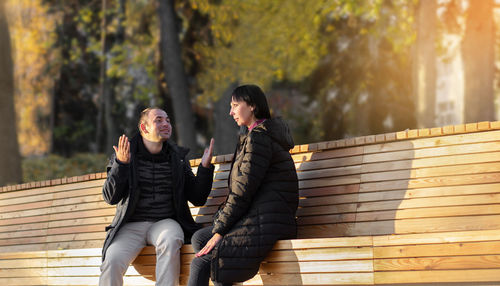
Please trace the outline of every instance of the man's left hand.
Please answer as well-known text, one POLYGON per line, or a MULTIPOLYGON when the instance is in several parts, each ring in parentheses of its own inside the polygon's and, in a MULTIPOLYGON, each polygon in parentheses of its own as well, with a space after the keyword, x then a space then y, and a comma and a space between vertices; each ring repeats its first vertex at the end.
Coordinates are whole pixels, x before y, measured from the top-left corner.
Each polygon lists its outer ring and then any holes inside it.
POLYGON ((207 148, 205 148, 204 153, 201 160, 201 163, 203 167, 208 168, 210 165, 212 160, 213 148, 214 141, 213 137, 210 141, 210 146, 207 148))

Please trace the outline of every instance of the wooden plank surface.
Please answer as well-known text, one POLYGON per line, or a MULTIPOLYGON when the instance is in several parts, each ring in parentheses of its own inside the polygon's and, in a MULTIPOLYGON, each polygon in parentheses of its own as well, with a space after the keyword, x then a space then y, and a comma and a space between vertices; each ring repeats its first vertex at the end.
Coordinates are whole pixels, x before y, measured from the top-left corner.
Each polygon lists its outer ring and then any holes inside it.
MULTIPOLYGON (((322 285, 358 285, 420 283, 499 283, 500 255, 500 172, 500 130, 486 132, 416 139, 319 150, 292 154, 299 176, 300 198, 298 214, 299 237, 304 239, 280 241, 260 269, 260 274, 243 285, 280 285, 287 284, 322 285)), ((103 179, 89 181, 0 193, 0 284, 8 285, 95 285, 99 274, 100 250, 104 237, 104 227, 111 222, 115 208, 103 202, 101 192, 103 179)), ((227 194, 227 180, 230 163, 216 164, 213 190, 205 207, 190 207, 197 222, 209 224, 213 214, 227 194)), ((136 267, 129 268, 125 280, 127 285, 152 285, 155 260, 154 251, 148 246, 135 263, 136 267)), ((181 283, 187 281, 189 263, 193 256, 192 247, 183 246, 181 283)))
MULTIPOLYGON (((419 282, 453 283, 457 281, 474 282, 490 282, 498 281, 498 276, 494 276, 500 268, 500 230, 493 231, 476 231, 422 235, 396 235, 369 237, 335 238, 304 240, 287 240, 279 242, 259 271, 259 275, 244 283, 244 285, 288 285, 292 278, 300 276, 301 285, 364 285, 419 282), (468 274, 466 280, 462 274, 457 280, 442 276, 448 273, 459 273, 453 271, 463 271, 468 274), (321 278, 315 280, 314 275, 321 278), (441 275, 432 275, 437 272, 441 275)), ((82 283, 96 281, 99 273, 100 257, 100 248, 92 249, 60 250, 33 253, 29 255, 42 257, 41 264, 48 263, 47 272, 40 272, 41 268, 28 259, 24 265, 11 266, 20 277, 20 281, 28 281, 24 278, 47 275, 47 285, 56 285, 70 279, 76 279, 82 283), (42 259, 45 255, 47 262, 42 259)), ((153 285, 154 253, 153 247, 148 247, 141 256, 146 259, 135 261, 135 267, 128 268, 125 280, 129 283, 139 282, 143 285, 153 285), (138 275, 146 275, 147 279, 138 275)), ((187 281, 188 264, 193 255, 191 246, 183 246, 183 274, 180 281, 187 281)), ((11 253, 0 255, 0 260, 7 264, 9 260, 19 260, 26 256, 26 253, 11 253)), ((0 281, 10 282, 9 277, 3 280, 0 273, 0 281)))

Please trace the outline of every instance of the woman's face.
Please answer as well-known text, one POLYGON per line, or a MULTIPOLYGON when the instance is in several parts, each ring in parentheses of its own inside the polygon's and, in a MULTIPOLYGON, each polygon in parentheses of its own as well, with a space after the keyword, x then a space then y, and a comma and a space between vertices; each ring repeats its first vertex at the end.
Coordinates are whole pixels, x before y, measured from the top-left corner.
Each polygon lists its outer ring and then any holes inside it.
POLYGON ((245 126, 250 127, 256 120, 255 115, 254 117, 253 110, 254 108, 250 106, 244 101, 236 101, 233 97, 230 106, 231 104, 231 107, 229 115, 233 117, 238 126, 245 126))

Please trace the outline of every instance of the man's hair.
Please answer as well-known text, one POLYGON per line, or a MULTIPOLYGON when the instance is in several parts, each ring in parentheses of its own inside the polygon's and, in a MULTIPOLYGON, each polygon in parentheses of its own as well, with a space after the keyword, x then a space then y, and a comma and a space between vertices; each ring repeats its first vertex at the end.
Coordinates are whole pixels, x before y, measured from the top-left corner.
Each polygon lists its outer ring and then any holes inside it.
POLYGON ((157 107, 148 107, 141 112, 138 124, 139 131, 142 136, 143 132, 141 128, 141 124, 143 124, 147 125, 147 119, 150 112, 150 111, 158 109, 158 110, 162 110, 161 108, 157 107))
POLYGON ((254 114, 257 119, 267 119, 271 118, 270 112, 266 98, 265 94, 258 86, 254 85, 243 85, 238 87, 234 90, 232 94, 232 98, 237 101, 244 101, 250 106, 254 107, 254 114))

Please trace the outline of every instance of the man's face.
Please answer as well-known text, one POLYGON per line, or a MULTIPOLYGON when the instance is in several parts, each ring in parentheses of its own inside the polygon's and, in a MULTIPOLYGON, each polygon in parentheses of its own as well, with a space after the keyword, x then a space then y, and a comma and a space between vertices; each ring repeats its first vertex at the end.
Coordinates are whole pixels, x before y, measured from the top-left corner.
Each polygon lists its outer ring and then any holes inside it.
POLYGON ((171 126, 169 117, 165 111, 158 109, 154 109, 149 112, 146 123, 141 126, 143 133, 143 137, 147 140, 153 142, 163 142, 170 138, 172 130, 172 126, 171 126))

